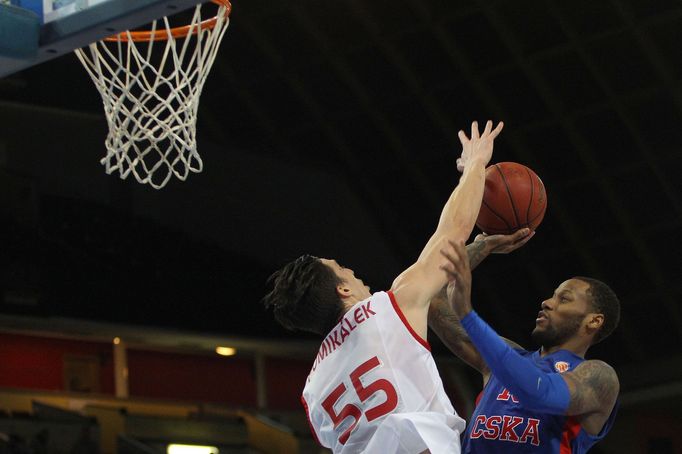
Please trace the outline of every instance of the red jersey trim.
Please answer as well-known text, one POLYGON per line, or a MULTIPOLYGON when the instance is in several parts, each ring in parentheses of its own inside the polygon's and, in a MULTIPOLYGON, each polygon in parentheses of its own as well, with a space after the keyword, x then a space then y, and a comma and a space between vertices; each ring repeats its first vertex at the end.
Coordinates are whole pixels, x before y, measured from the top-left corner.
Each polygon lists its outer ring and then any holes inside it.
POLYGON ((475 400, 475 406, 478 406, 483 396, 483 390, 481 390, 478 394, 475 400))
POLYGON ((312 423, 310 416, 309 408, 305 399, 303 395, 301 395, 301 402, 305 410, 306 418, 310 429, 314 439, 320 446, 322 446, 319 440, 312 423))
POLYGON ((561 442, 560 447, 560 454, 572 454, 572 449, 571 445, 572 441, 576 438, 579 433, 581 429, 580 423, 572 416, 567 418, 562 434, 561 442))
POLYGON ((431 351, 431 348, 429 343, 415 332, 405 317, 396 300, 394 295, 392 291, 387 292, 393 307, 395 311, 405 326, 412 336, 423 346, 428 350, 431 351))

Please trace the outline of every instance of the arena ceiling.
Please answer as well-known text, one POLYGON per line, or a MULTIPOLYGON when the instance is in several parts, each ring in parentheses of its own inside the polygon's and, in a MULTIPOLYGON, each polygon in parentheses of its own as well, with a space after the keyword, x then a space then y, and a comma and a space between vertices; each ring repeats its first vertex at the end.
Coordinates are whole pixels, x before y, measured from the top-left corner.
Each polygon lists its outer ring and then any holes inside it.
POLYGON ((567 277, 585 274, 608 282, 621 298, 623 315, 619 329, 592 353, 619 366, 678 355, 682 347, 682 126, 682 3, 677 0, 473 1, 336 0, 235 0, 230 28, 201 98, 198 136, 207 171, 159 192, 104 174, 96 162, 103 151, 102 143, 81 136, 104 138, 106 131, 98 95, 74 56, 66 56, 0 80, 0 101, 5 112, 3 173, 31 191, 5 191, 4 312, 77 317, 253 336, 296 337, 277 328, 259 304, 267 274, 302 252, 336 257, 377 289, 388 287, 394 277, 414 260, 436 224, 441 207, 458 180, 454 163, 460 148, 456 133, 474 120, 505 120, 506 126, 495 147, 494 162, 517 161, 534 169, 546 184, 549 204, 546 216, 533 241, 513 255, 492 257, 475 272, 474 305, 500 333, 527 346, 540 302, 567 277), (92 180, 81 185, 68 165, 71 153, 91 162, 92 180), (61 124, 83 123, 82 135, 61 124))

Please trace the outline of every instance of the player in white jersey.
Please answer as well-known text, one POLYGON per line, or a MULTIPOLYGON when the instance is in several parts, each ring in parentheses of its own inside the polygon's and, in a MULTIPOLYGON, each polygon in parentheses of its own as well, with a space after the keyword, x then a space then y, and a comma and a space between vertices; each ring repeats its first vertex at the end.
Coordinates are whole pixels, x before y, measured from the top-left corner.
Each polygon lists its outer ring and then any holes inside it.
POLYGON ((437 227, 416 262, 395 279, 389 292, 370 293, 370 289, 348 269, 333 260, 304 255, 275 272, 271 278, 274 288, 264 299, 265 307, 272 307, 279 323, 288 328, 310 331, 325 336, 305 385, 303 397, 313 433, 322 445, 338 453, 420 453, 428 451, 434 454, 460 452, 460 435, 465 422, 456 414, 445 393, 426 339, 429 302, 448 282, 442 250, 452 241, 465 241, 473 229, 481 204, 484 187, 486 165, 491 159, 494 140, 502 129, 502 122, 494 129, 490 120, 481 135, 476 122, 472 123, 470 138, 461 130, 458 135, 464 148, 456 166, 463 174, 458 185, 445 204, 437 227))

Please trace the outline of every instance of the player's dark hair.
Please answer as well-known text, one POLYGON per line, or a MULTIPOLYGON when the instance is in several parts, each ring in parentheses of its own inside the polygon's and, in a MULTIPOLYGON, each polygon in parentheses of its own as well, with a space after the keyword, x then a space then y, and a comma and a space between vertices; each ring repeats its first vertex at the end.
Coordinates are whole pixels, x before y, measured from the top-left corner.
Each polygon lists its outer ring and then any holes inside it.
POLYGON ((273 308, 275 319, 284 327, 291 330, 302 330, 325 335, 333 328, 343 314, 343 303, 336 290, 338 284, 342 281, 331 268, 322 263, 319 258, 309 255, 303 255, 272 274, 268 280, 268 284, 273 285, 273 289, 262 299, 266 308, 273 308))
POLYGON ((587 292, 593 311, 604 315, 604 322, 601 328, 594 337, 592 344, 596 344, 602 341, 612 333, 618 325, 620 318, 620 302, 614 291, 605 283, 596 279, 586 277, 578 276, 574 278, 588 283, 590 287, 587 292))

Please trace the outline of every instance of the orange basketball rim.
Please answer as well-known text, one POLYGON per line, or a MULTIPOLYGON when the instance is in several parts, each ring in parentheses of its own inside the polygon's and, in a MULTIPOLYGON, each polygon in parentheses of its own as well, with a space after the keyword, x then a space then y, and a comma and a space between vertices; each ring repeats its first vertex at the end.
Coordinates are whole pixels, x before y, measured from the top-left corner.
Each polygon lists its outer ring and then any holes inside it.
MULTIPOLYGON (((172 27, 167 29, 152 30, 132 31, 122 32, 104 39, 104 41, 127 41, 131 40, 136 42, 155 41, 165 41, 171 37, 176 39, 185 37, 191 34, 195 34, 200 31, 214 29, 218 16, 204 20, 197 25, 188 25, 176 27, 172 27)), ((226 19, 229 15, 231 11, 231 4, 229 0, 211 0, 211 2, 225 7, 223 18, 226 19)))

